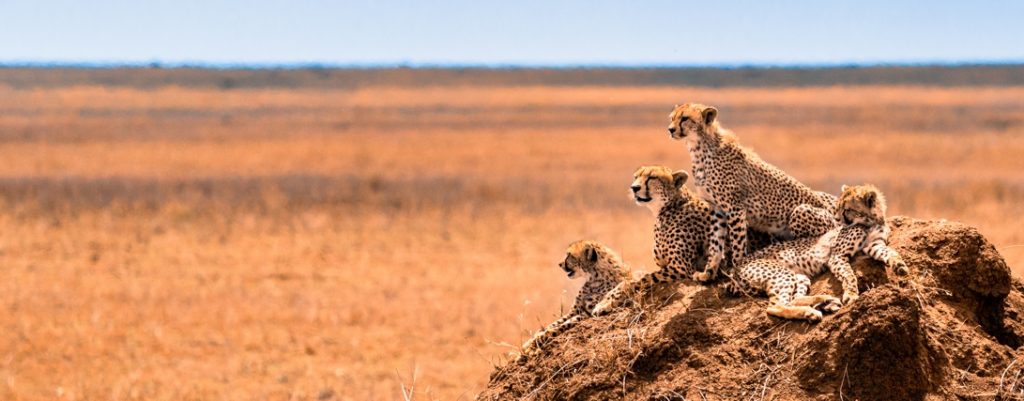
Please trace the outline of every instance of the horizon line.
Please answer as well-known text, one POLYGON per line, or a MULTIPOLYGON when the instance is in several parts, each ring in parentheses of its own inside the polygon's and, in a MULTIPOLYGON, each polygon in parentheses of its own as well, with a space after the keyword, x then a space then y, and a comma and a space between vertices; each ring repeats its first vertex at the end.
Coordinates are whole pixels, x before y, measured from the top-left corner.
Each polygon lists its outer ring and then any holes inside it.
POLYGON ((813 69, 931 67, 949 68, 968 67, 1003 67, 1024 66, 1024 59, 1009 60, 973 60, 953 61, 933 60, 909 61, 789 62, 734 62, 710 63, 513 63, 437 62, 360 62, 354 63, 309 61, 305 62, 217 62, 195 61, 163 61, 159 60, 143 61, 73 61, 18 60, 0 61, 0 69, 23 68, 115 69, 120 68, 200 69, 221 70, 281 70, 326 69, 368 70, 381 69, 471 69, 486 70, 541 69, 562 70, 585 69, 792 69, 813 69))

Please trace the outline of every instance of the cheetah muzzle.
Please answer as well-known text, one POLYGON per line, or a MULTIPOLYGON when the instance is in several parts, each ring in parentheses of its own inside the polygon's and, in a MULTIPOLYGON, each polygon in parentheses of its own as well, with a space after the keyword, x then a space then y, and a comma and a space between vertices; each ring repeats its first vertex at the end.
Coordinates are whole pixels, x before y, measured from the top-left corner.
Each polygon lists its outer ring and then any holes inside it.
POLYGON ((576 270, 570 268, 566 266, 564 262, 560 264, 561 269, 566 272, 568 278, 574 278, 576 274, 576 270))
POLYGON ((631 188, 635 200, 638 204, 642 203, 646 203, 652 201, 653 197, 651 196, 649 187, 641 193, 642 186, 638 185, 632 185, 631 188))

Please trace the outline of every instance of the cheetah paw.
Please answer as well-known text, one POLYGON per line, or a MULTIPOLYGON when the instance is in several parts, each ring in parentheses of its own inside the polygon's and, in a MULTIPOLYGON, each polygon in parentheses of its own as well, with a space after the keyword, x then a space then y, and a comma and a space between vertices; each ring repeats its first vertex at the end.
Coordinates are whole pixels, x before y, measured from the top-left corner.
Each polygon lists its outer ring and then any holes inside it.
POLYGON ((696 281, 702 283, 706 283, 714 279, 714 276, 706 271, 702 272, 697 272, 692 275, 692 278, 696 281))
POLYGON ((595 316, 602 316, 608 314, 614 306, 614 302, 608 299, 605 299, 600 302, 593 308, 592 313, 595 316))
POLYGON ((823 316, 822 312, 813 309, 808 311, 807 312, 803 318, 811 322, 818 322, 822 320, 823 316))
POLYGON ((837 298, 832 297, 817 304, 812 307, 824 313, 834 313, 838 311, 842 307, 842 302, 837 298))
POLYGON ((842 304, 844 305, 848 305, 855 301, 859 298, 859 294, 851 292, 844 292, 843 296, 842 297, 842 304))
POLYGON ((897 259, 891 262, 889 267, 890 271, 895 273, 896 275, 903 276, 909 274, 909 269, 905 262, 901 259, 897 259))

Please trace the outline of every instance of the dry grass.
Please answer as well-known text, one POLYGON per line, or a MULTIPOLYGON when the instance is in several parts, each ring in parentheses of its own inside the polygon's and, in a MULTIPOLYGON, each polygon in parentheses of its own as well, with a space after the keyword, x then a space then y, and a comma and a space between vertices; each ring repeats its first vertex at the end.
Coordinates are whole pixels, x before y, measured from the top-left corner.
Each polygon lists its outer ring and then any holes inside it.
POLYGON ((232 90, 164 88, 149 90, 84 87, 0 90, 0 264, 5 275, 0 290, 0 399, 403 399, 415 379, 415 399, 472 399, 502 355, 568 305, 573 287, 555 267, 569 241, 593 237, 617 249, 635 268, 649 269, 651 216, 625 196, 632 169, 641 164, 689 165, 684 147, 663 133, 671 104, 693 99, 720 106, 723 122, 763 156, 814 187, 835 192, 842 183, 873 182, 887 192, 892 213, 960 220, 977 226, 999 247, 1018 275, 1024 267, 1024 233, 1016 223, 1024 208, 1024 88, 869 87, 784 89, 537 87, 366 88, 357 90, 232 90))

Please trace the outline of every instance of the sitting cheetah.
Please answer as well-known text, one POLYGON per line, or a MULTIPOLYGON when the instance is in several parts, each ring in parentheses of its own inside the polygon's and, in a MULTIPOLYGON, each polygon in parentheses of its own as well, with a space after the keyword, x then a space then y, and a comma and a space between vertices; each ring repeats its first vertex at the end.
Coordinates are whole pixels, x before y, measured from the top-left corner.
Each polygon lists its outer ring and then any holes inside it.
POLYGON ((843 289, 842 304, 848 304, 858 298, 857 280, 848 260, 861 250, 869 256, 886 264, 887 273, 907 274, 907 268, 901 257, 886 244, 889 232, 885 220, 886 206, 884 197, 878 189, 870 185, 849 187, 844 186, 837 207, 837 215, 843 224, 818 237, 807 237, 772 245, 751 255, 748 261, 736 271, 729 286, 731 291, 749 295, 766 292, 772 301, 766 312, 774 316, 790 319, 820 320, 823 315, 818 309, 831 312, 839 309, 840 301, 831 295, 807 296, 810 278, 822 273, 826 266, 841 281, 843 289))
POLYGON ((609 248, 597 242, 584 240, 575 242, 568 247, 565 259, 558 266, 567 273, 569 278, 577 277, 581 271, 589 277, 579 292, 571 311, 535 334, 532 338, 523 345, 523 355, 529 355, 534 353, 544 345, 546 341, 569 329, 583 319, 590 316, 594 307, 603 296, 627 278, 628 274, 626 267, 618 254, 609 248))
POLYGON ((703 282, 716 278, 718 271, 703 271, 707 259, 706 255, 713 219, 710 207, 684 186, 689 176, 684 170, 674 172, 665 166, 642 166, 635 171, 631 189, 636 204, 647 206, 657 218, 654 230, 655 243, 653 251, 659 270, 648 274, 639 280, 622 283, 604 298, 593 311, 595 315, 603 314, 630 294, 645 291, 655 284, 691 278, 703 282))
POLYGON ((717 270, 725 254, 722 250, 730 241, 734 266, 740 266, 745 255, 747 227, 785 239, 790 239, 821 235, 839 224, 834 217, 834 197, 828 194, 812 190, 776 167, 765 162, 753 152, 740 146, 732 133, 719 125, 716 108, 698 104, 686 104, 676 107, 670 115, 669 133, 672 138, 686 142, 692 160, 694 181, 700 196, 712 205, 716 223, 709 250, 709 270, 717 270))

